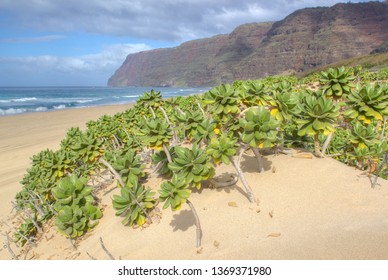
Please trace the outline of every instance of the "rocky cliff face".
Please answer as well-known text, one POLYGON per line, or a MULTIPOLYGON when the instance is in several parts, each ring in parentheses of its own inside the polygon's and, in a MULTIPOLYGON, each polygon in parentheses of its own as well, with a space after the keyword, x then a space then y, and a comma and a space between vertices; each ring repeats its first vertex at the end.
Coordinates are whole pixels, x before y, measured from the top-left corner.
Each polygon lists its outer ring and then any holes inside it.
POLYGON ((324 65, 355 56, 369 53, 385 45, 388 38, 388 3, 374 2, 351 4, 340 4, 327 8, 309 8, 296 11, 282 20, 274 23, 254 23, 241 25, 228 35, 219 35, 214 37, 186 42, 178 47, 152 50, 128 55, 123 64, 108 81, 108 86, 212 86, 233 81, 237 79, 252 79, 289 72, 303 72, 324 65))

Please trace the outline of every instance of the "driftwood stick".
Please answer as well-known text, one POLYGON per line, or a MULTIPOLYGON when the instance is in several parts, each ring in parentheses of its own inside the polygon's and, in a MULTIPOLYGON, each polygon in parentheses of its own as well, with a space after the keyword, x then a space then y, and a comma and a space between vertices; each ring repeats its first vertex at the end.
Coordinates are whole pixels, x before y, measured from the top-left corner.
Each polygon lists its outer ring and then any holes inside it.
POLYGON ((8 233, 5 234, 6 238, 6 246, 9 253, 11 254, 12 258, 12 259, 17 260, 18 260, 18 258, 10 246, 10 238, 8 234, 8 233))
MULTIPOLYGON (((100 158, 100 162, 108 168, 114 175, 122 187, 125 187, 124 181, 123 180, 119 174, 107 161, 102 158, 100 158)), ((129 189, 129 193, 137 205, 146 216, 148 220, 149 223, 152 224, 152 220, 148 213, 141 205, 134 194, 131 189, 129 189)))
POLYGON ((222 182, 218 181, 215 177, 208 180, 210 181, 210 182, 215 188, 228 187, 235 185, 237 182, 239 177, 236 175, 229 175, 231 176, 231 180, 222 182))
POLYGON ((89 257, 89 258, 93 260, 97 260, 98 259, 92 256, 87 252, 86 253, 89 257))
POLYGON ((111 260, 115 260, 115 259, 112 254, 108 251, 104 244, 104 243, 101 236, 100 239, 100 243, 102 247, 102 248, 107 255, 108 255, 111 260))

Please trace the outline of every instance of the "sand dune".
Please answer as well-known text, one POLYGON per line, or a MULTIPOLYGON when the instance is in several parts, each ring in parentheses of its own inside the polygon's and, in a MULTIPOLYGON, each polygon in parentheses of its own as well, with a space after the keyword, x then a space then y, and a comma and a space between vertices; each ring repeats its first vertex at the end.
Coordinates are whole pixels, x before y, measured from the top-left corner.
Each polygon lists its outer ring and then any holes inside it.
MULTIPOLYGON (((122 226, 120 217, 116 217, 111 206, 111 197, 118 189, 105 193, 113 186, 108 186, 99 193, 104 215, 97 227, 76 242, 76 248, 63 236, 56 233, 55 227, 46 228, 44 235, 36 247, 21 251, 14 244, 10 244, 20 258, 37 259, 110 259, 99 242, 101 237, 108 251, 117 259, 328 259, 388 259, 388 181, 380 179, 376 189, 370 188, 370 178, 362 175, 360 171, 329 158, 319 159, 296 158, 289 155, 265 155, 266 172, 260 174, 256 172, 256 163, 248 153, 242 160, 242 167, 255 194, 260 201, 257 205, 249 202, 239 181, 234 187, 216 189, 204 188, 193 193, 190 199, 196 208, 201 220, 203 235, 201 248, 195 248, 195 231, 194 220, 189 208, 185 206, 178 212, 173 212, 169 209, 161 211, 162 217, 146 229, 135 229, 122 226)), ((129 106, 107 106, 106 107, 58 111, 0 118, 0 229, 2 233, 9 231, 12 226, 11 200, 20 188, 19 182, 29 164, 29 157, 45 148, 57 149, 68 128, 75 126, 82 127, 87 120, 95 119, 104 114, 113 114, 129 106)), ((145 184, 156 190, 163 179, 153 176, 145 184)), ((222 166, 217 169, 217 175, 233 171, 232 166, 222 166)), ((7 249, 2 246, 0 250, 0 259, 11 259, 7 249)))

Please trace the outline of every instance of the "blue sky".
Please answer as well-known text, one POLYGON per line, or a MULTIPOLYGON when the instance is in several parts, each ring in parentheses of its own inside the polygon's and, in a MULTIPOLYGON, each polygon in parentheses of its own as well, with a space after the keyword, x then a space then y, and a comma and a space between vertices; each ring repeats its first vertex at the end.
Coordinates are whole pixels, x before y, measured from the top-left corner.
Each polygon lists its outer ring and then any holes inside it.
MULTIPOLYGON (((231 32, 237 26, 244 23, 280 20, 297 9, 307 7, 330 6, 340 1, 302 0, 273 0, 269 1, 245 0, 89 0, 0 0, 0 86, 105 86, 108 79, 123 62, 128 54, 151 49, 176 46, 185 41, 231 32)), ((349 2, 368 2, 355 0, 349 2)))

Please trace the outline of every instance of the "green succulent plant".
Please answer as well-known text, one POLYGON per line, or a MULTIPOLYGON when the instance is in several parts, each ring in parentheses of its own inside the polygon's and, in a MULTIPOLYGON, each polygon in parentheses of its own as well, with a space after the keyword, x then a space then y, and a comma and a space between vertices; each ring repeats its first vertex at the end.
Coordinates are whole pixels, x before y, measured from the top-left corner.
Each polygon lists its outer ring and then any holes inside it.
POLYGON ((85 178, 80 178, 74 174, 63 178, 59 181, 58 185, 51 190, 56 201, 53 208, 58 212, 56 218, 56 223, 59 232, 70 238, 75 238, 80 236, 90 229, 94 227, 98 224, 98 219, 102 218, 102 213, 100 209, 93 205, 94 199, 92 195, 91 195, 93 188, 86 185, 87 179, 85 178))
POLYGON ((86 133, 82 133, 76 141, 72 149, 78 159, 82 161, 85 164, 93 164, 103 155, 104 151, 103 145, 103 141, 97 137, 96 137, 94 133, 90 131, 86 133))
POLYGON ((340 68, 331 68, 326 71, 321 72, 320 82, 322 85, 322 90, 325 95, 336 99, 341 98, 344 94, 349 94, 354 86, 352 83, 356 78, 353 74, 353 68, 338 67, 340 68))
POLYGON ((181 177, 175 174, 170 181, 164 181, 161 185, 161 189, 159 190, 160 198, 159 196, 160 201, 164 203, 163 210, 170 207, 174 211, 181 209, 182 204, 186 203, 191 194, 191 190, 189 188, 189 184, 181 177))
POLYGON ((202 140, 204 143, 208 143, 208 142, 215 134, 216 124, 214 121, 207 119, 206 119, 199 123, 197 128, 196 133, 194 136, 194 138, 197 144, 199 144, 202 140))
POLYGON ((87 186, 87 179, 83 177, 79 177, 73 173, 72 175, 62 178, 59 182, 57 186, 52 189, 52 193, 56 201, 54 207, 55 211, 59 211, 65 206, 69 206, 78 205, 82 206, 88 203, 93 203, 94 199, 91 195, 93 188, 87 186))
POLYGON ((83 235, 85 232, 94 227, 98 224, 98 219, 102 217, 101 211, 96 207, 88 203, 82 207, 76 206, 64 206, 58 213, 56 219, 56 223, 59 232, 70 238, 75 238, 83 235))
POLYGON ((299 113, 299 107, 297 106, 299 102, 299 97, 293 89, 290 83, 283 81, 285 82, 275 84, 273 87, 271 99, 267 103, 271 109, 271 113, 279 122, 284 123, 290 121, 294 115, 299 113))
POLYGON ((71 157, 67 151, 59 150, 55 152, 50 151, 46 156, 43 161, 43 169, 47 172, 47 176, 51 182, 56 183, 59 179, 63 177, 67 174, 72 172, 76 168, 76 163, 70 159, 71 157))
POLYGON ((254 81, 248 81, 241 83, 241 85, 236 89, 241 97, 242 103, 246 105, 248 107, 260 105, 267 105, 269 100, 271 99, 267 85, 261 80, 256 80, 254 81))
MULTIPOLYGON (((152 162, 153 164, 158 166, 158 174, 163 175, 164 175, 170 178, 173 176, 173 172, 169 169, 168 164, 168 158, 165 151, 163 150, 157 152, 152 155, 152 162)), ((175 153, 175 146, 173 146, 168 148, 170 154, 172 158, 175 158, 176 154, 175 153)))
POLYGON ((139 106, 143 106, 156 108, 162 105, 163 99, 160 91, 156 91, 152 89, 150 92, 144 92, 143 96, 140 96, 137 101, 137 105, 139 106))
POLYGON ((296 121, 299 125, 299 130, 298 134, 301 136, 310 135, 314 137, 314 147, 316 156, 321 157, 323 156, 320 150, 320 144, 319 140, 318 135, 322 133, 325 135, 329 135, 330 133, 335 131, 335 127, 337 119, 340 114, 339 109, 339 104, 334 104, 333 101, 322 96, 317 97, 317 96, 312 95, 310 96, 305 96, 303 101, 300 105, 300 110, 301 112, 298 119, 296 121))
POLYGON ((176 146, 175 151, 176 155, 171 163, 168 164, 169 169, 179 176, 183 180, 185 180, 187 184, 191 184, 199 189, 200 187, 201 181, 206 180, 213 177, 215 173, 214 168, 210 162, 208 156, 205 151, 199 148, 197 144, 193 144, 192 149, 176 146))
POLYGON ((339 110, 339 106, 334 104, 331 100, 324 97, 306 96, 304 100, 304 103, 300 104, 300 110, 301 112, 297 121, 299 125, 299 135, 315 135, 321 133, 327 135, 335 130, 335 126, 337 118, 340 114, 339 110))
POLYGON ((203 114, 199 111, 186 111, 184 114, 178 111, 177 111, 175 115, 178 121, 183 128, 184 132, 184 134, 192 139, 193 137, 196 133, 199 125, 203 120, 204 119, 203 114))
POLYGON ((26 219, 24 223, 20 225, 14 235, 14 242, 18 244, 23 247, 28 241, 28 238, 35 236, 37 232, 37 230, 34 224, 30 219, 26 219))
POLYGON ((376 127, 372 123, 367 126, 366 126, 361 123, 357 121, 353 126, 352 135, 351 133, 350 142, 352 143, 356 146, 360 146, 362 148, 366 146, 370 146, 378 141, 378 135, 376 127))
POLYGON ((377 84, 359 85, 356 88, 348 97, 346 102, 349 108, 345 113, 345 117, 352 119, 356 119, 365 123, 368 124, 373 120, 377 120, 382 121, 384 117, 388 117, 388 85, 377 84))
POLYGON ((236 143, 238 139, 231 139, 224 135, 223 135, 218 138, 212 138, 208 146, 206 151, 208 155, 210 155, 216 164, 220 164, 221 162, 228 165, 231 161, 231 157, 236 155, 238 146, 236 143))
POLYGON ((112 202, 113 207, 116 211, 116 216, 124 216, 123 224, 131 226, 135 225, 142 226, 146 223, 147 217, 138 204, 139 203, 144 210, 148 212, 155 208, 157 204, 157 200, 154 198, 155 192, 152 192, 148 187, 147 189, 141 184, 139 182, 137 178, 131 178, 124 187, 122 187, 120 191, 120 195, 113 195, 112 202), (130 191, 132 191, 137 201, 131 196, 130 191))
POLYGON ((255 148, 262 148, 271 147, 275 144, 278 139, 278 129, 279 123, 271 114, 269 110, 262 106, 257 107, 259 108, 250 108, 246 113, 244 119, 240 119, 240 125, 242 129, 242 133, 241 140, 246 143, 255 148))
POLYGON ((138 134, 141 136, 143 142, 148 146, 153 149, 160 150, 164 145, 168 145, 172 137, 172 131, 170 127, 167 122, 163 119, 151 119, 153 120, 144 121, 141 129, 138 134))
POLYGON ((68 129, 65 137, 61 142, 60 144, 61 150, 67 151, 71 151, 77 140, 81 135, 82 133, 79 127, 73 127, 69 129, 68 129))
POLYGON ((241 112, 239 106, 241 102, 239 97, 236 93, 234 89, 228 84, 223 84, 214 88, 204 94, 204 103, 211 106, 211 110, 214 116, 216 116, 221 119, 231 114, 237 114, 241 112))
POLYGON ((140 156, 136 154, 133 150, 121 151, 123 150, 114 150, 106 153, 106 157, 109 162, 111 162, 112 167, 117 171, 124 181, 124 183, 142 178, 145 176, 144 170, 145 168, 145 164, 142 164, 140 156))

